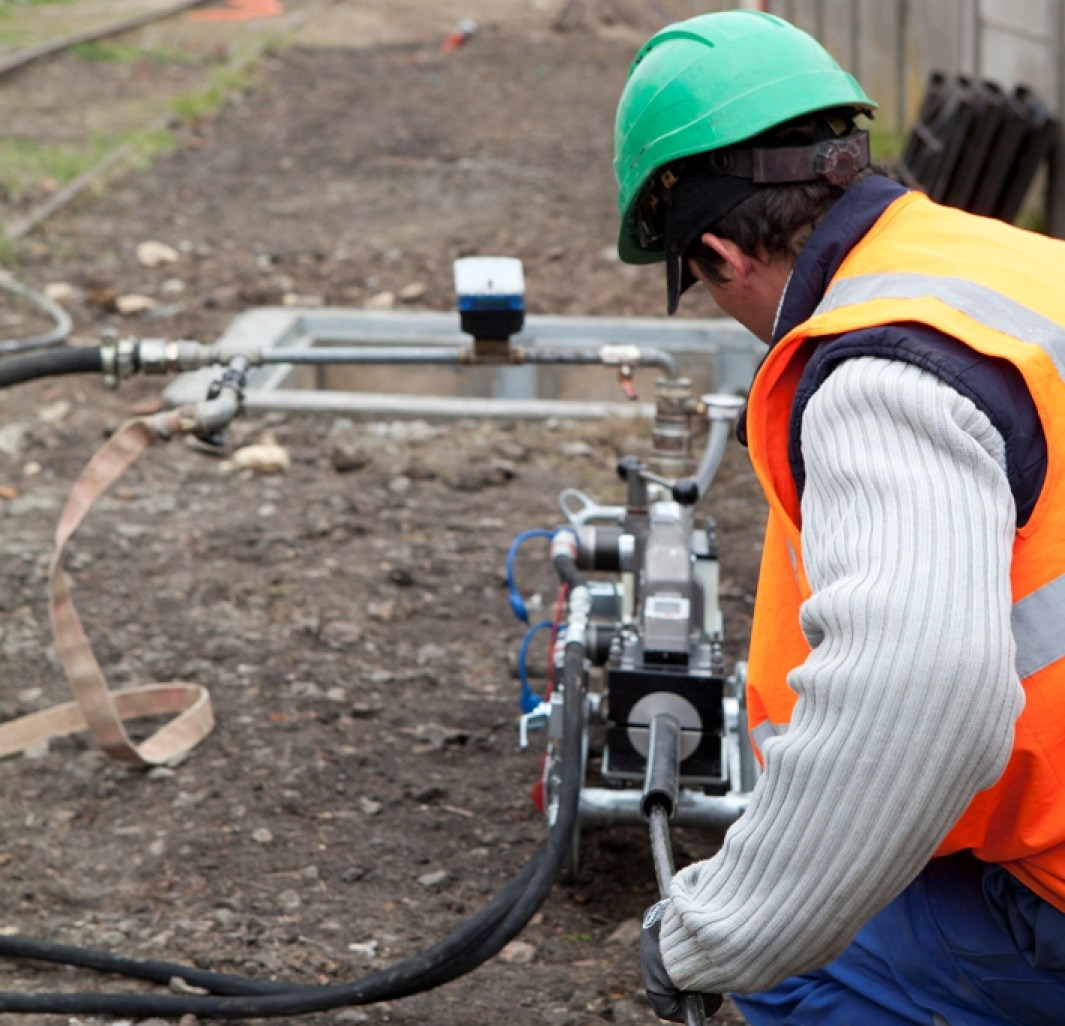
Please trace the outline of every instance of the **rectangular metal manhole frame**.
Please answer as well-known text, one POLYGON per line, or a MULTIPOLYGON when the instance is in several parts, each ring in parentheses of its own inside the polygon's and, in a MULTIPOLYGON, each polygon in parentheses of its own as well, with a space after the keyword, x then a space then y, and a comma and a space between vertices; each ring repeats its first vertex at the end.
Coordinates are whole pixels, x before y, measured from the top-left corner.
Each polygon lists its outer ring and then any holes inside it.
MULTIPOLYGON (((584 419, 610 416, 630 418, 653 417, 653 403, 638 402, 574 401, 536 398, 536 364, 508 368, 506 383, 499 374, 494 398, 410 395, 375 392, 351 392, 294 385, 308 368, 279 363, 250 371, 244 405, 249 412, 279 411, 341 414, 353 417, 476 417, 522 419, 557 417, 584 419)), ((602 346, 630 344, 663 350, 674 356, 705 357, 709 362, 715 391, 745 393, 767 348, 737 322, 722 318, 708 320, 527 315, 523 331, 512 337, 512 344, 527 349, 596 350, 602 346)), ((378 311, 332 307, 318 308, 255 307, 235 318, 217 342, 222 354, 250 353, 277 348, 409 345, 451 347, 469 345, 471 338, 460 330, 458 313, 424 311, 378 311)), ((218 371, 207 368, 178 376, 164 391, 164 401, 174 406, 201 400, 218 371)))

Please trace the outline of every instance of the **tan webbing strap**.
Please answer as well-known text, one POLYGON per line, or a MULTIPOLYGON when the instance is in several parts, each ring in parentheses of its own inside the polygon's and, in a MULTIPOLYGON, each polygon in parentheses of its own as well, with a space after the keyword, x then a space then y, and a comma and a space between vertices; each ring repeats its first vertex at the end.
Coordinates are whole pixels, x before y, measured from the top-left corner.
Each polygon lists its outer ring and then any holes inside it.
POLYGON ((154 441, 187 433, 193 422, 179 410, 149 418, 138 418, 125 422, 93 457, 74 486, 58 523, 50 572, 50 611, 58 654, 76 700, 0 725, 0 757, 22 751, 53 737, 88 729, 99 746, 111 757, 146 765, 162 764, 188 751, 212 729, 214 722, 209 694, 203 686, 181 682, 151 684, 110 692, 76 613, 61 562, 67 543, 97 501, 154 441), (134 743, 125 731, 124 720, 170 713, 178 714, 139 745, 134 743))

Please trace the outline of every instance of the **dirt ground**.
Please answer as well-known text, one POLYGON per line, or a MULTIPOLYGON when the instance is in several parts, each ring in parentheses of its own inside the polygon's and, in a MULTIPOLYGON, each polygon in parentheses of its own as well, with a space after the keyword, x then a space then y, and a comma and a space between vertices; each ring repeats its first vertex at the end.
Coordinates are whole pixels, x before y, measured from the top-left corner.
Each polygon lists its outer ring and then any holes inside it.
MULTIPOLYGON (((647 451, 649 431, 620 423, 356 423, 342 418, 268 414, 236 422, 221 453, 181 442, 151 451, 100 505, 73 542, 68 567, 88 635, 113 686, 177 679, 208 686, 219 722, 181 765, 148 773, 108 761, 79 736, 0 764, 0 931, 303 984, 355 979, 438 941, 508 881, 545 838, 546 825, 528 797, 539 771, 544 735, 518 750, 515 657, 524 630, 508 609, 503 559, 518 531, 559 524, 558 491, 577 486, 605 503, 620 498, 613 466, 619 453, 647 451), (271 437, 290 452, 291 469, 275 476, 235 470, 229 456, 238 445, 271 437)), ((179 148, 59 213, 17 247, 11 271, 37 289, 57 285, 83 343, 111 326, 127 336, 214 339, 246 308, 298 301, 357 307, 392 302, 413 309, 452 309, 451 261, 465 254, 513 255, 523 259, 531 313, 660 316, 665 295, 660 268, 626 268, 612 255, 617 216, 610 164, 613 107, 643 30, 600 15, 555 28, 562 4, 497 3, 465 46, 444 54, 435 24, 366 46, 330 45, 328 24, 258 63, 252 85, 212 116, 183 127, 179 148), (145 239, 173 246, 177 261, 144 268, 134 250, 145 239), (132 318, 115 312, 116 296, 149 296, 153 308, 132 318)), ((423 996, 303 1018, 300 1022, 588 1024, 656 1022, 641 993, 636 944, 639 914, 656 897, 646 835, 636 827, 586 832, 579 878, 556 888, 515 947, 467 977, 423 996)), ((7 719, 66 699, 48 624, 45 581, 53 525, 70 484, 103 438, 132 411, 153 408, 164 383, 140 378, 111 393, 93 376, 37 382, 5 391, 0 429, 0 717, 7 719)), ((735 445, 705 507, 720 529, 729 664, 745 652, 763 509, 743 452, 735 445)), ((60 131, 78 97, 143 86, 172 71, 156 61, 120 68, 67 54, 0 83, 3 100, 62 93, 67 103, 38 109, 37 131, 60 131)), ((135 989, 90 973, 19 961, 0 965, 2 991, 135 989)), ((533 544, 517 566, 526 595, 551 609, 555 584, 533 544)), ((712 854, 720 836, 686 829, 674 841, 679 862, 712 854)), ((5 303, 3 333, 16 336, 36 323, 25 308, 5 303)), ((335 26, 353 26, 372 4, 337 4, 335 26)), ((692 300, 685 316, 711 314, 708 301, 692 300)), ((543 633, 531 652, 543 664, 543 633)), ((726 1007, 719 1021, 743 1022, 726 1007)))

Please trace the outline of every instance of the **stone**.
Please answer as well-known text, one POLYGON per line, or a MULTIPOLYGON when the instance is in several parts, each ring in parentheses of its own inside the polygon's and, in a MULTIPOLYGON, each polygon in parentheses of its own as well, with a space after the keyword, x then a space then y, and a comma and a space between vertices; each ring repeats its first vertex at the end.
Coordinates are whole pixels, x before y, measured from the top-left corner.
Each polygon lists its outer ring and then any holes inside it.
POLYGON ((247 445, 233 452, 232 461, 239 469, 250 469, 259 473, 270 474, 287 472, 291 466, 291 459, 287 450, 280 445, 267 443, 247 445))
POLYGON ((359 470, 371 465, 373 461, 372 451, 362 443, 343 440, 339 440, 334 443, 330 452, 330 461, 335 471, 343 473, 359 470))
POLYGON ((156 301, 150 297, 139 294, 127 294, 114 297, 114 305, 115 311, 124 316, 132 316, 152 310, 156 305, 156 301))
POLYGON ((171 263, 177 262, 180 258, 179 252, 168 244, 155 240, 148 240, 139 244, 136 248, 136 256, 138 261, 143 267, 152 268, 171 263))
POLYGON ((501 961, 507 964, 526 965, 534 961, 536 954, 536 947, 530 943, 515 939, 502 948, 497 957, 501 961))
POLYGON ((390 291, 383 291, 368 298, 364 304, 364 308, 374 310, 388 310, 394 308, 396 304, 396 294, 390 291))
POLYGON ((417 882, 423 887, 427 889, 436 889, 441 887, 449 880, 449 873, 445 870, 441 869, 424 874, 417 878, 417 882))

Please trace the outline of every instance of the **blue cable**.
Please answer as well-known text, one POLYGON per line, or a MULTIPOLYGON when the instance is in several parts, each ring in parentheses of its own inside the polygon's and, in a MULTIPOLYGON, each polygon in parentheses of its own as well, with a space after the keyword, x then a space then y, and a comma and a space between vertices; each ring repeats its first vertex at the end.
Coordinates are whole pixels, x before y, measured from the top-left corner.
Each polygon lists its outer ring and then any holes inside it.
POLYGON ((532 538, 544 538, 550 540, 555 532, 544 529, 532 529, 519 534, 512 542, 506 558, 506 577, 508 586, 510 606, 516 617, 523 623, 528 623, 528 614, 523 600, 517 588, 514 578, 514 565, 518 550, 523 543, 532 538))
POLYGON ((520 647, 518 658, 518 672, 521 685, 520 707, 523 714, 532 712, 541 703, 541 698, 532 690, 528 682, 527 665, 527 655, 529 646, 534 636, 542 629, 553 627, 553 620, 544 620, 529 628, 524 637, 520 647))

